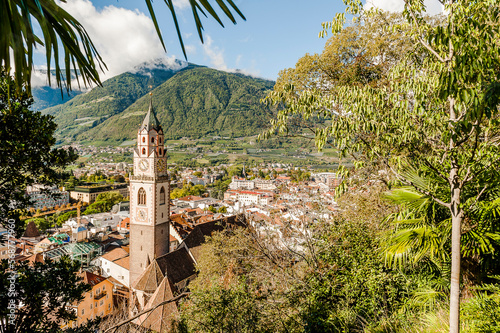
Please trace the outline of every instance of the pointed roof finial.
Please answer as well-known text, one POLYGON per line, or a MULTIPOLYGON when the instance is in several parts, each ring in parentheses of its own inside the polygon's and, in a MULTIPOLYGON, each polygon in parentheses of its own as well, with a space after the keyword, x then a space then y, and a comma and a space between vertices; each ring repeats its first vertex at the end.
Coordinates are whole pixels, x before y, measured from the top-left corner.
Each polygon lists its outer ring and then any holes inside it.
POLYGON ((161 126, 154 110, 152 100, 152 92, 149 93, 150 97, 149 109, 143 121, 141 128, 141 130, 145 128, 148 132, 150 129, 154 129, 158 131, 161 127, 161 126))

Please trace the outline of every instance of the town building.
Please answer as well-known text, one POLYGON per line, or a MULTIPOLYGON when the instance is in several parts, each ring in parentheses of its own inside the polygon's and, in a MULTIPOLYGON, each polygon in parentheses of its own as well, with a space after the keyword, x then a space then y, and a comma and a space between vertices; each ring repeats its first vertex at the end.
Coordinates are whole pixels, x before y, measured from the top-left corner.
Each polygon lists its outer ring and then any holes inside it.
POLYGON ((26 194, 29 198, 31 203, 29 208, 39 209, 48 208, 65 205, 69 203, 69 192, 65 191, 61 191, 57 186, 48 187, 44 185, 38 184, 26 187, 26 194))
POLYGON ((89 204, 95 202, 98 195, 102 193, 113 192, 117 192, 121 194, 124 198, 129 197, 129 191, 128 186, 125 182, 124 184, 117 184, 95 185, 75 186, 74 190, 70 192, 71 199, 89 204))
POLYGON ((114 308, 113 297, 113 283, 104 277, 89 272, 83 271, 81 275, 83 282, 89 284, 93 288, 88 292, 86 292, 82 301, 77 304, 74 304, 73 307, 77 313, 77 320, 69 323, 62 328, 69 327, 76 327, 85 324, 88 320, 92 320, 99 316, 100 317, 104 317, 112 313, 114 308))

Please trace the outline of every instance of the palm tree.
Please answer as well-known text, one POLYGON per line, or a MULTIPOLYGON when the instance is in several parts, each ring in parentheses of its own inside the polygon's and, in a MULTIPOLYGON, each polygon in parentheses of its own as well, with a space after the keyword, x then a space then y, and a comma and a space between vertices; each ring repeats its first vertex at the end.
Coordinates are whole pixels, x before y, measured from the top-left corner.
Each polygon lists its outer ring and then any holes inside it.
MULTIPOLYGON (((56 85, 61 88, 65 87, 69 92, 71 88, 72 75, 82 79, 84 86, 94 83, 100 85, 99 70, 103 71, 106 66, 85 29, 76 19, 63 9, 53 0, 0 0, 0 66, 5 67, 8 72, 13 69, 19 90, 24 84, 30 91, 30 82, 33 65, 33 54, 34 48, 41 47, 45 48, 47 66, 47 77, 50 85, 52 61, 55 69, 56 85), (33 20, 40 26, 41 36, 35 33, 33 20)), ((203 43, 203 26, 199 13, 207 17, 207 13, 223 27, 223 23, 208 0, 189 0, 200 39, 203 43)), ((232 23, 236 24, 236 20, 229 8, 233 9, 241 18, 245 18, 233 1, 215 0, 220 8, 232 23)), ((165 0, 166 5, 170 11, 184 55, 187 58, 176 15, 173 0, 165 0)), ((150 14, 162 45, 166 49, 151 0, 145 0, 150 14)))
MULTIPOLYGON (((385 241, 385 254, 386 264, 393 267, 399 267, 418 266, 423 267, 438 281, 444 282, 443 277, 449 277, 451 258, 451 215, 449 210, 439 204, 428 195, 423 194, 410 187, 393 188, 387 195, 387 199, 400 206, 400 210, 396 213, 389 215, 386 220, 390 225, 389 232, 385 241)), ((492 255, 500 249, 500 197, 495 190, 485 194, 478 200, 476 196, 470 196, 463 205, 470 208, 464 211, 464 219, 461 238, 462 278, 466 294, 471 287, 482 280, 485 273, 498 272, 499 268, 497 263, 493 260, 492 255)), ((440 183, 425 176, 419 176, 414 173, 410 176, 414 183, 440 199, 445 199, 448 194, 440 183)), ((439 288, 439 292, 427 290, 437 296, 443 296, 444 288, 439 288)), ((439 283, 441 287, 447 284, 439 283)))

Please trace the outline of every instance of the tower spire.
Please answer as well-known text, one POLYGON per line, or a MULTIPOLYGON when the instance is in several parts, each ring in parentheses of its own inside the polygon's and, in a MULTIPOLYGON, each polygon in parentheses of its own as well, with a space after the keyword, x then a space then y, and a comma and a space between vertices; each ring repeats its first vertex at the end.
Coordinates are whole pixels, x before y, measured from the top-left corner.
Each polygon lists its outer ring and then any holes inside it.
POLYGON ((150 97, 149 109, 143 121, 141 128, 142 129, 146 128, 147 131, 151 130, 149 129, 154 129, 158 131, 161 127, 161 126, 154 110, 152 100, 152 92, 149 93, 150 97))

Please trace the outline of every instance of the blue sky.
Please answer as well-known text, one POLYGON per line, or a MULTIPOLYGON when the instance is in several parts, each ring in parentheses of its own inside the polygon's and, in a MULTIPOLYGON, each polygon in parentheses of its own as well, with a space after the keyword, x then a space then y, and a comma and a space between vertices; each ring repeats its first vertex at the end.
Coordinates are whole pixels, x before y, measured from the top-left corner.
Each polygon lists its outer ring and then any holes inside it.
MULTIPOLYGON (((203 19, 205 44, 201 44, 196 31, 188 0, 174 0, 188 55, 188 61, 193 63, 227 71, 239 70, 253 76, 275 80, 280 70, 294 66, 297 60, 306 53, 321 53, 326 40, 318 38, 322 22, 330 21, 336 13, 345 10, 341 0, 311 0, 307 1, 291 0, 236 0, 235 2, 246 17, 246 22, 238 17, 236 26, 221 14, 225 29, 210 18, 203 19)), ((73 0, 61 5, 79 20, 87 30, 110 70, 101 76, 105 79, 129 70, 140 63, 154 59, 162 58, 164 62, 171 63, 173 59, 184 59, 169 11, 161 0, 153 1, 167 49, 165 54, 156 35, 144 1, 140 0, 73 0)), ((372 0, 378 6, 392 11, 402 8, 402 0, 372 0)), ((34 76, 34 85, 43 84, 44 78, 34 76)), ((39 50, 40 65, 43 65, 43 49, 39 50)))

